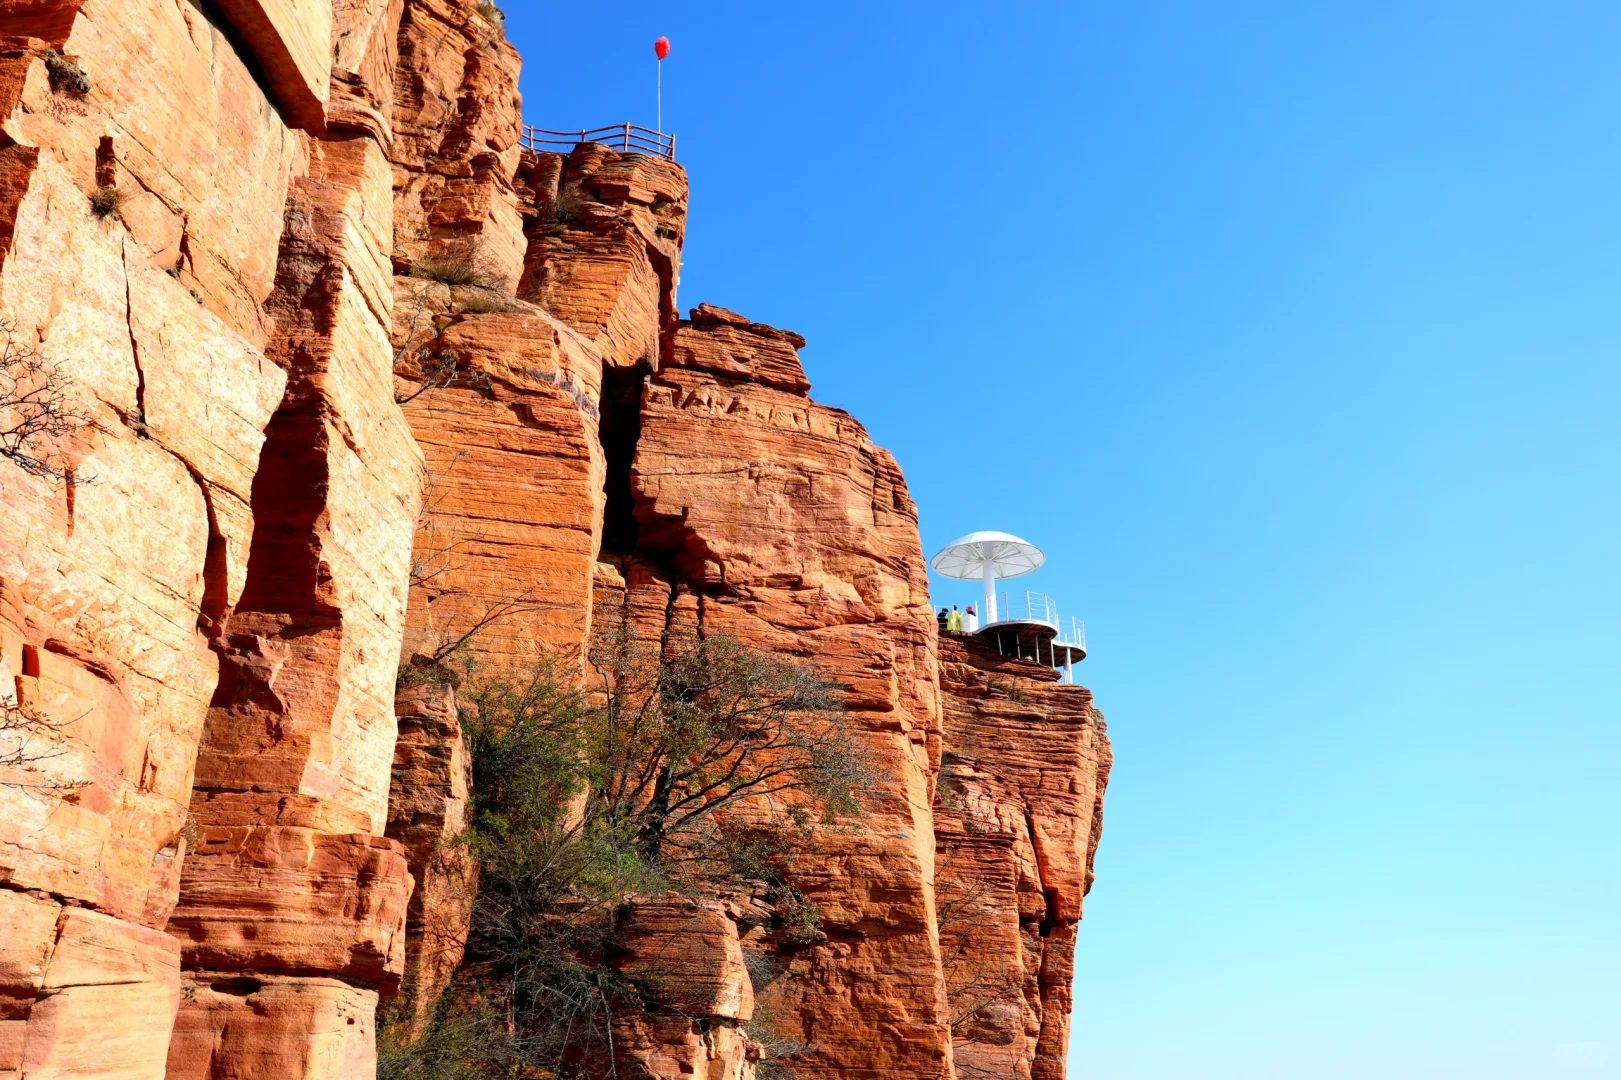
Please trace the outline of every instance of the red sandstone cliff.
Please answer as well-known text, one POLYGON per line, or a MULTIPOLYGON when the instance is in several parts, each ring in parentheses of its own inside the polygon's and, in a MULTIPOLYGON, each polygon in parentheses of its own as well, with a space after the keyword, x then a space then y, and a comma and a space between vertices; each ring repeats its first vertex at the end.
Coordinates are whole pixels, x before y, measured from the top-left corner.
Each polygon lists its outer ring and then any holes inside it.
POLYGON ((376 996, 399 976, 409 876, 400 845, 383 837, 395 736, 392 696, 420 483, 420 454, 391 391, 388 310, 393 187, 386 142, 399 4, 232 0, 215 11, 161 0, 19 0, 1 5, 0 216, 7 241, 0 304, 14 341, 60 366, 87 421, 57 448, 64 478, 30 478, 1 465, 0 673, 25 702, 65 725, 42 772, 60 787, 0 786, 6 988, 0 1068, 24 1076, 235 1076, 272 1053, 288 1076, 360 1075, 367 1067, 376 996))
POLYGON ((625 916, 625 970, 655 959, 690 987, 677 1012, 617 1020, 626 1075, 749 1077, 769 1032, 801 1075, 835 1077, 1062 1076, 1076 922, 1098 836, 1109 746, 1084 690, 935 633, 914 508, 897 465, 848 414, 812 402, 795 335, 707 305, 679 319, 674 295, 685 228, 686 176, 677 164, 591 145, 565 156, 519 152, 518 56, 470 0, 0 0, 0 311, 11 346, 61 373, 77 421, 51 441, 48 475, 31 475, 0 456, 0 707, 48 726, 0 729, 0 947, 0 1077, 370 1077, 378 1002, 402 984, 419 1017, 457 965, 472 880, 452 844, 464 823, 467 768, 452 694, 422 685, 395 696, 398 664, 461 639, 487 668, 584 654, 595 609, 617 604, 647 627, 704 627, 815 665, 839 684, 877 774, 858 825, 822 829, 790 875, 824 913, 818 941, 783 941, 762 897, 644 898, 625 916))
POLYGON ((1085 687, 1058 685, 1056 673, 1043 665, 997 655, 977 639, 953 634, 942 640, 940 668, 948 749, 936 797, 937 905, 956 1063, 961 1074, 1063 1080, 1068 1036, 1074 949, 1082 901, 1093 880, 1092 862, 1100 835, 1103 797, 1112 758, 1104 726, 1085 687))

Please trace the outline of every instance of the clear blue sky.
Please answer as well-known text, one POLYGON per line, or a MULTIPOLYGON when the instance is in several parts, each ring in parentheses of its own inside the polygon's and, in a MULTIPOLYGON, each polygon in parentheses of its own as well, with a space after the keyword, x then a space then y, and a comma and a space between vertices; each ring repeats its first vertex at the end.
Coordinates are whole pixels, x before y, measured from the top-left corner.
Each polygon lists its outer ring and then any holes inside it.
MULTIPOLYGON (((1621 1076, 1621 438, 1621 4, 1413 2, 662 3, 509 3, 530 122, 558 128, 653 119, 653 37, 670 35, 664 111, 694 185, 682 306, 710 301, 803 333, 816 398, 851 410, 904 464, 929 551, 972 529, 1005 529, 1042 545, 1050 564, 1028 580, 1086 619, 1094 652, 1081 669, 1110 720, 1118 760, 1079 951, 1071 1075, 1076 1080, 1492 1080, 1621 1076)), ((937 581, 937 599, 967 602, 973 589, 937 581)))

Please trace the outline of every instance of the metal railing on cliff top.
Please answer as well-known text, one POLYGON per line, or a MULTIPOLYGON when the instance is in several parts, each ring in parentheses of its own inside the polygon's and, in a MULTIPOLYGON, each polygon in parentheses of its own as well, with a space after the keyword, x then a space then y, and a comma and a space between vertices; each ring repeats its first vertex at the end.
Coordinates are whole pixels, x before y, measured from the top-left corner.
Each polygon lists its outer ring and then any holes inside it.
POLYGON ((523 125, 520 134, 520 145, 523 151, 533 153, 546 151, 561 152, 578 144, 596 142, 627 153, 645 153, 673 161, 675 157, 675 136, 628 123, 574 131, 558 131, 523 125))

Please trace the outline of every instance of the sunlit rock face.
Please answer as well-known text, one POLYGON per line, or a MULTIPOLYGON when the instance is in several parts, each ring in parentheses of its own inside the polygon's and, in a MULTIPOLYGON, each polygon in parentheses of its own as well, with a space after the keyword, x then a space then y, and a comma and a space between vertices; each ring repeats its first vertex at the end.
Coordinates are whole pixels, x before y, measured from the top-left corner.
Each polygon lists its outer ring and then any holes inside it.
POLYGON ((940 673, 947 749, 936 796, 937 906, 955 1056, 961 1073, 1061 1080, 1065 1069, 1077 924, 1093 878, 1093 858, 1101 835, 1102 803, 1112 758, 1104 724, 1086 688, 1058 684, 1056 673, 1043 665, 1000 655, 977 639, 950 634, 942 639, 940 673))
POLYGON ((813 665, 838 685, 874 772, 860 816, 818 831, 788 875, 823 915, 810 939, 787 939, 767 897, 730 884, 706 896, 633 898, 621 914, 625 973, 685 988, 668 1006, 614 1019, 621 1076, 747 1079, 776 1053, 808 1077, 1062 1076, 1075 929, 1098 835, 1109 745, 1085 691, 936 632, 912 501, 898 465, 851 416, 813 401, 795 335, 714 306, 676 307, 688 183, 679 164, 592 144, 558 155, 522 151, 517 56, 489 15, 467 0, 0 0, 0 312, 9 352, 57 375, 74 421, 48 439, 43 475, 0 457, 0 705, 43 724, 0 731, 0 970, 0 1078, 365 1077, 374 1069, 378 1003, 396 994, 418 1027, 460 964, 476 872, 456 838, 467 825, 468 765, 452 686, 399 678, 400 667, 456 644, 484 670, 517 670, 546 655, 578 666, 598 617, 627 618, 649 635, 719 633, 813 665))
POLYGON ((30 476, 0 461, 0 692, 55 724, 46 759, 18 769, 0 789, 0 845, 9 932, 0 943, 6 982, 0 1072, 32 1076, 236 1075, 269 1052, 310 1059, 306 1075, 348 1075, 371 1054, 369 1001, 399 977, 409 876, 399 845, 383 837, 394 744, 393 688, 420 485, 420 454, 391 392, 392 173, 380 124, 347 122, 360 103, 390 100, 399 4, 237 0, 210 8, 165 0, 38 1, 0 5, 4 146, 0 148, 0 309, 12 348, 34 351, 64 378, 78 423, 52 442, 56 475, 30 476), (209 987, 274 972, 277 1002, 297 997, 310 1023, 267 1024, 257 1036, 238 1023, 205 1047, 200 1034, 222 1009, 209 987), (344 1028, 346 1066, 312 1048, 323 1025, 344 1028), (170 1053, 177 1013, 189 1041, 170 1053))
POLYGON ((627 599, 640 618, 707 634, 724 632, 757 647, 808 661, 844 689, 854 730, 874 764, 861 820, 817 831, 813 852, 795 861, 792 881, 821 909, 824 944, 791 949, 764 937, 750 943, 777 954, 782 973, 756 995, 771 1016, 775 1037, 806 1046, 795 1065, 821 1075, 949 1076, 950 1041, 933 905, 934 846, 930 800, 941 747, 935 634, 912 501, 896 464, 847 413, 813 403, 796 351, 802 339, 707 305, 670 329, 661 365, 645 382, 630 481, 635 521, 635 556, 626 564, 627 599))

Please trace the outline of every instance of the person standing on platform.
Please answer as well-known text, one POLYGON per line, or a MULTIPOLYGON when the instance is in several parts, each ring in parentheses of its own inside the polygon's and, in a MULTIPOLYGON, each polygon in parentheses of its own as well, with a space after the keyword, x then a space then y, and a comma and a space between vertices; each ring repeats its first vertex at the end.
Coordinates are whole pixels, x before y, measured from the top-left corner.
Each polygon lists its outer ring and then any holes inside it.
POLYGON ((976 632, 978 628, 978 622, 974 607, 970 604, 966 609, 964 614, 963 625, 964 631, 971 634, 976 632))

